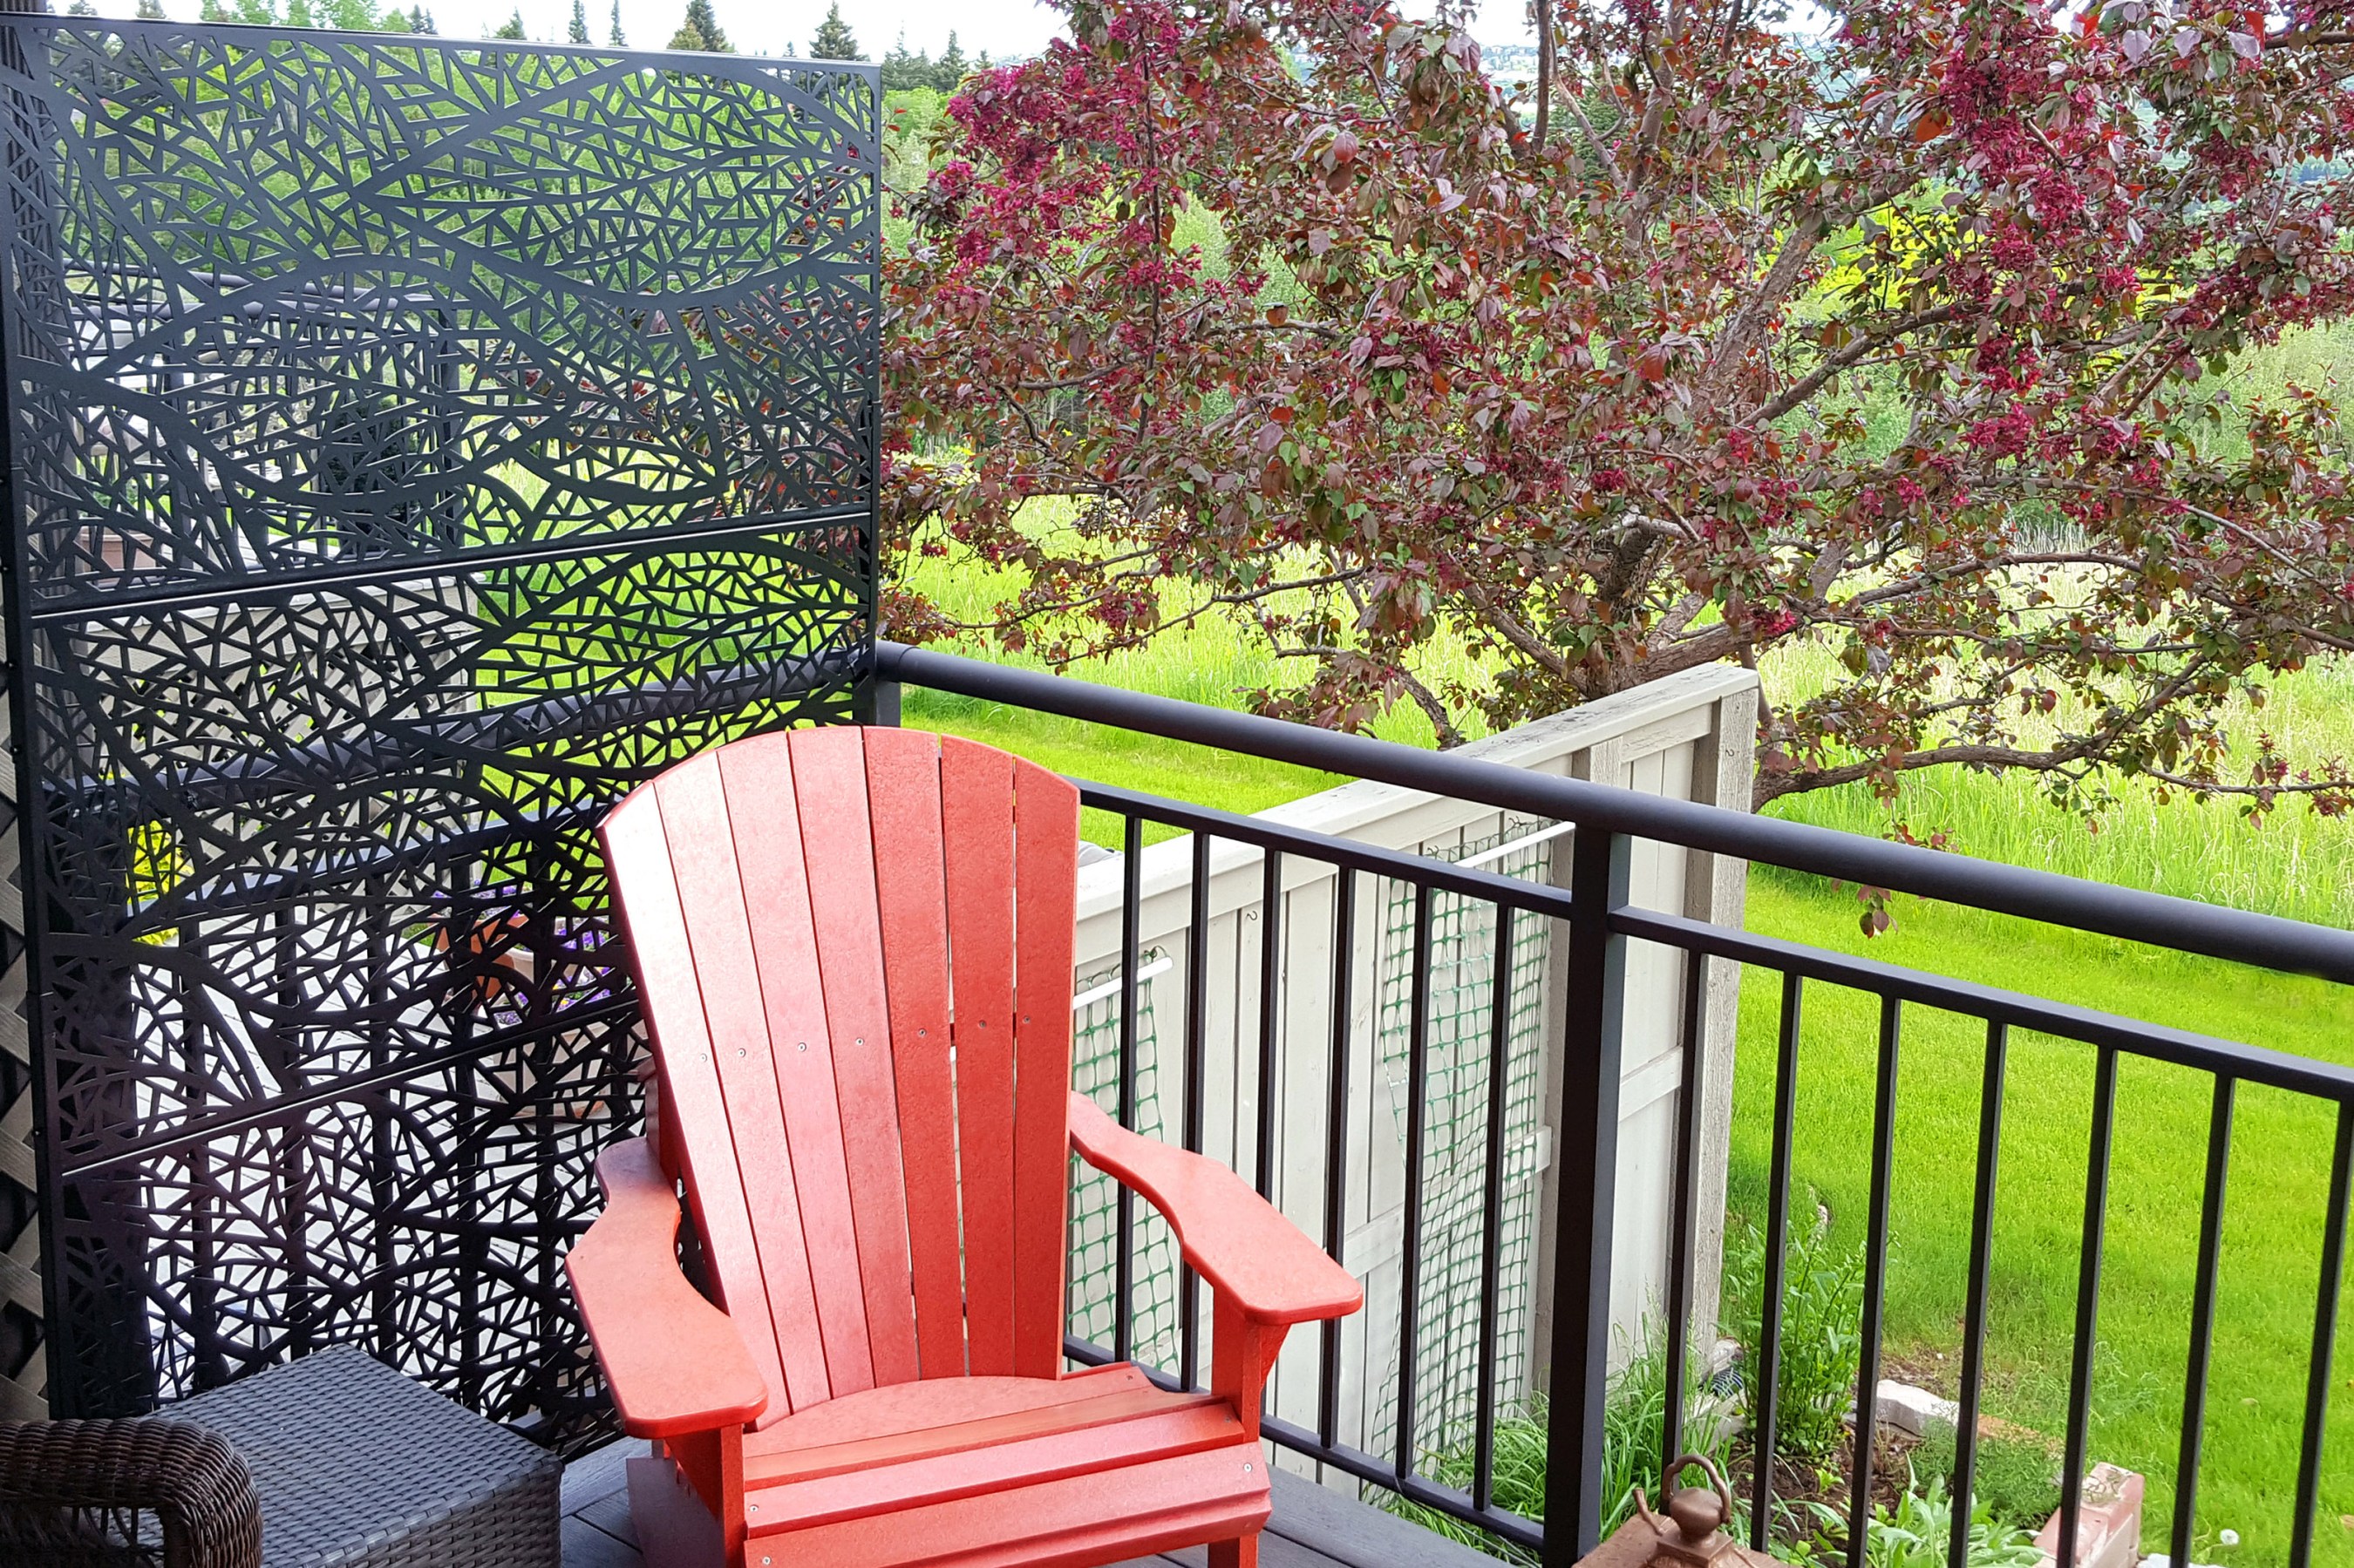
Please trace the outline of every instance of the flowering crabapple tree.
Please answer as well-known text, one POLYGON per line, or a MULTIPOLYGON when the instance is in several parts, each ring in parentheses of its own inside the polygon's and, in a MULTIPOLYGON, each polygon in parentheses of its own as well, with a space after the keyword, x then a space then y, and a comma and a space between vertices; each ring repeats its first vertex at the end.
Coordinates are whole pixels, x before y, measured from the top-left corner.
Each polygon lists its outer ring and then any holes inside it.
MULTIPOLYGON (((2121 773, 2265 810, 2290 795, 2340 811, 2354 796, 2340 761, 2294 769, 2270 740, 2224 733, 2225 701, 2354 641, 2354 544, 2343 433, 2322 389, 2232 403, 2226 372, 2246 352, 2354 312, 2354 254, 2338 228, 2354 122, 2354 3, 2257 6, 2181 0, 1837 0, 1804 31, 1741 0, 1538 0, 1550 40, 1538 114, 1508 102, 1455 17, 1408 21, 1382 0, 1066 0, 1070 36, 1032 60, 970 78, 938 125, 928 181, 904 202, 914 240, 888 267, 886 518, 896 549, 970 552, 1016 575, 992 630, 1055 661, 1135 643, 1204 614, 1241 614, 1295 672, 1261 706, 1323 725, 1359 726, 1394 702, 1419 703, 1447 742, 1471 711, 1500 726, 1681 671, 1805 641, 1836 654, 1836 679, 1764 713, 1758 799, 1940 764, 2042 770, 2062 797, 2094 800, 2121 773), (1421 655, 1442 630, 1469 640, 1483 675, 1441 683, 1421 655), (1070 498, 1067 526, 1024 521, 1025 501, 1070 498), (1181 224, 1224 237, 1224 256, 1178 241, 1181 224)), ((897 636, 938 635, 948 618, 904 591, 887 605, 897 636)))

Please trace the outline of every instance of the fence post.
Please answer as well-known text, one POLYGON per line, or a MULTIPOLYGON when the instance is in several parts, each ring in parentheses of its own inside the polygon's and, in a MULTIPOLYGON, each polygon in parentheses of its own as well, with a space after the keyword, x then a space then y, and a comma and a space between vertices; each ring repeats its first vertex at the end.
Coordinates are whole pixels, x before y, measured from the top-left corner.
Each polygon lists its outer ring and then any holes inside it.
POLYGON ((1598 1543, 1604 1501, 1600 1495, 1610 1311, 1611 1258, 1619 1107, 1626 939, 1608 929, 1608 913, 1628 901, 1631 842, 1626 836, 1582 827, 1573 835, 1571 912, 1555 1211, 1545 1525, 1544 1568, 1566 1568, 1598 1543))

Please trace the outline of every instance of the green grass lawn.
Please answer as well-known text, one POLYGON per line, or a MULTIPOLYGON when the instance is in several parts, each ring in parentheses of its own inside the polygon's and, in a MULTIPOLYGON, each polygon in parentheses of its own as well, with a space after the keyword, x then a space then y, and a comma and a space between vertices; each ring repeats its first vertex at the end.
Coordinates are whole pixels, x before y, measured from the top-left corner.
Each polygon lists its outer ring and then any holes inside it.
MULTIPOLYGON (((2200 1563, 2274 1563, 2285 1560, 2332 1127, 2328 1110, 2299 1097, 2245 1087, 2240 1093, 2225 1218, 2198 1535, 2200 1563), (2216 1544, 2225 1527, 2242 1537, 2233 1550, 2216 1544)), ((1855 928, 1853 895, 1764 868, 1750 880, 1749 927, 1760 932, 2333 1061, 2354 1061, 2354 991, 1914 899, 1900 899, 1894 929, 1869 941, 1855 928)), ((2121 1065, 2098 1344, 2093 1453, 2149 1478, 2145 1549, 2162 1550, 2170 1514, 2211 1084, 2202 1074, 2130 1059, 2121 1065)), ((1990 1287, 1988 1411, 2055 1436, 2063 1431, 2094 1054, 2090 1048, 2038 1035, 2011 1038, 1990 1287)), ((1973 1192, 1982 1023, 1908 1009, 1900 1068, 1886 1346, 1931 1374, 1956 1372, 1973 1192)), ((1828 1207, 1835 1237, 1860 1245, 1864 1231, 1878 1019, 1876 998, 1811 985, 1804 1000, 1793 1202, 1828 1207)), ((1733 1205, 1762 1218, 1769 1153, 1779 977, 1751 969, 1744 977, 1732 1169, 1733 1205)), ((2354 1563, 2354 1356, 2341 1355, 2325 1468, 2317 1560, 2354 1563)))

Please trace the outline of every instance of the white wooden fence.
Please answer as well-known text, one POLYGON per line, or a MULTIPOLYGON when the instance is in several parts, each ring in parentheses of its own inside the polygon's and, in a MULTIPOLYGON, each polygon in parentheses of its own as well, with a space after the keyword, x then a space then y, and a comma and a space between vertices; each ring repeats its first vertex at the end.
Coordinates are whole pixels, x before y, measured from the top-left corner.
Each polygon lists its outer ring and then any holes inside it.
MULTIPOLYGON (((1255 1180, 1262 1008, 1275 1006, 1274 1199, 1305 1232, 1321 1238, 1328 1178, 1326 1124, 1332 1060, 1336 875, 1331 866, 1288 855, 1281 865, 1279 967, 1271 993, 1262 972, 1264 861, 1258 849, 1220 840, 1211 846, 1207 935, 1198 956, 1188 948, 1193 842, 1182 837, 1143 850, 1137 1041, 1139 1128, 1174 1141, 1181 1136, 1188 965, 1205 963, 1204 1151, 1255 1180)), ((1476 1405, 1494 928, 1491 907, 1434 894, 1416 1396, 1417 1446, 1426 1451, 1462 1439, 1476 1405)), ((1341 1330, 1338 1440, 1380 1455, 1394 1452, 1401 1321, 1412 891, 1384 880, 1360 876, 1351 942, 1354 979, 1347 1014, 1343 1262, 1367 1283, 1368 1306, 1341 1330)), ((1516 924, 1510 993, 1504 1202, 1498 1296, 1498 1408, 1509 1411, 1544 1388, 1549 1316, 1551 1174, 1565 1001, 1565 928, 1524 917, 1516 924)), ((1509 765, 1746 810, 1750 793, 1757 682, 1748 671, 1698 669, 1472 744, 1466 754, 1509 765)), ((1663 1297, 1670 1183, 1681 1075, 1682 959, 1638 944, 1628 959, 1612 1307, 1621 1355, 1638 1340, 1663 1297)), ((1261 813, 1267 820, 1537 880, 1566 882, 1568 829, 1441 797, 1361 781, 1261 813)), ((1080 873, 1077 1086, 1114 1104, 1123 867, 1116 857, 1080 873)), ((1716 965, 1704 1007, 1695 1316, 1704 1325, 1715 1313, 1737 981, 1732 965, 1716 965)), ((1631 895, 1638 905, 1739 926, 1746 866, 1677 847, 1645 843, 1635 853, 1631 895)), ((1075 1197, 1074 1330, 1111 1341, 1114 1246, 1110 1184, 1084 1173, 1075 1197)), ((1140 1227, 1135 1263, 1134 1354, 1170 1368, 1178 1365, 1176 1253, 1156 1216, 1140 1227)), ((1320 1335, 1295 1330, 1275 1373, 1269 1410, 1288 1420, 1315 1426, 1320 1335)), ((1199 1310, 1205 1362, 1209 1313, 1199 1310)))

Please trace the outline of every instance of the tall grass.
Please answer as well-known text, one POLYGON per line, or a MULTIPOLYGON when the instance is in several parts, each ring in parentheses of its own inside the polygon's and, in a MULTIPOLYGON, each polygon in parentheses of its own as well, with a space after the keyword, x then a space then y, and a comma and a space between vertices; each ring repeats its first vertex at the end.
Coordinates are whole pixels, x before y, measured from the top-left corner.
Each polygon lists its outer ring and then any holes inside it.
MULTIPOLYGON (((1942 834, 1948 848, 1974 856, 2328 925, 2354 926, 2354 821, 2326 818, 2298 801, 2285 800, 2258 821, 2230 798, 2199 802, 2129 779, 2110 784, 2111 801, 2090 816, 2051 800, 2046 782, 2031 773, 1988 774, 1946 767, 1906 775, 1893 803, 1883 803, 1861 783, 1784 798, 1772 805, 1770 814, 1848 832, 1883 836, 1899 821, 1920 835, 1942 834)), ((2354 663, 2333 658, 2277 679, 2263 709, 2235 697, 2220 715, 2244 760, 2261 732, 2303 765, 2354 755, 2354 663)), ((1782 700, 1819 688, 1837 662, 1826 648, 1785 649, 1763 672, 1770 694, 1782 700)))

